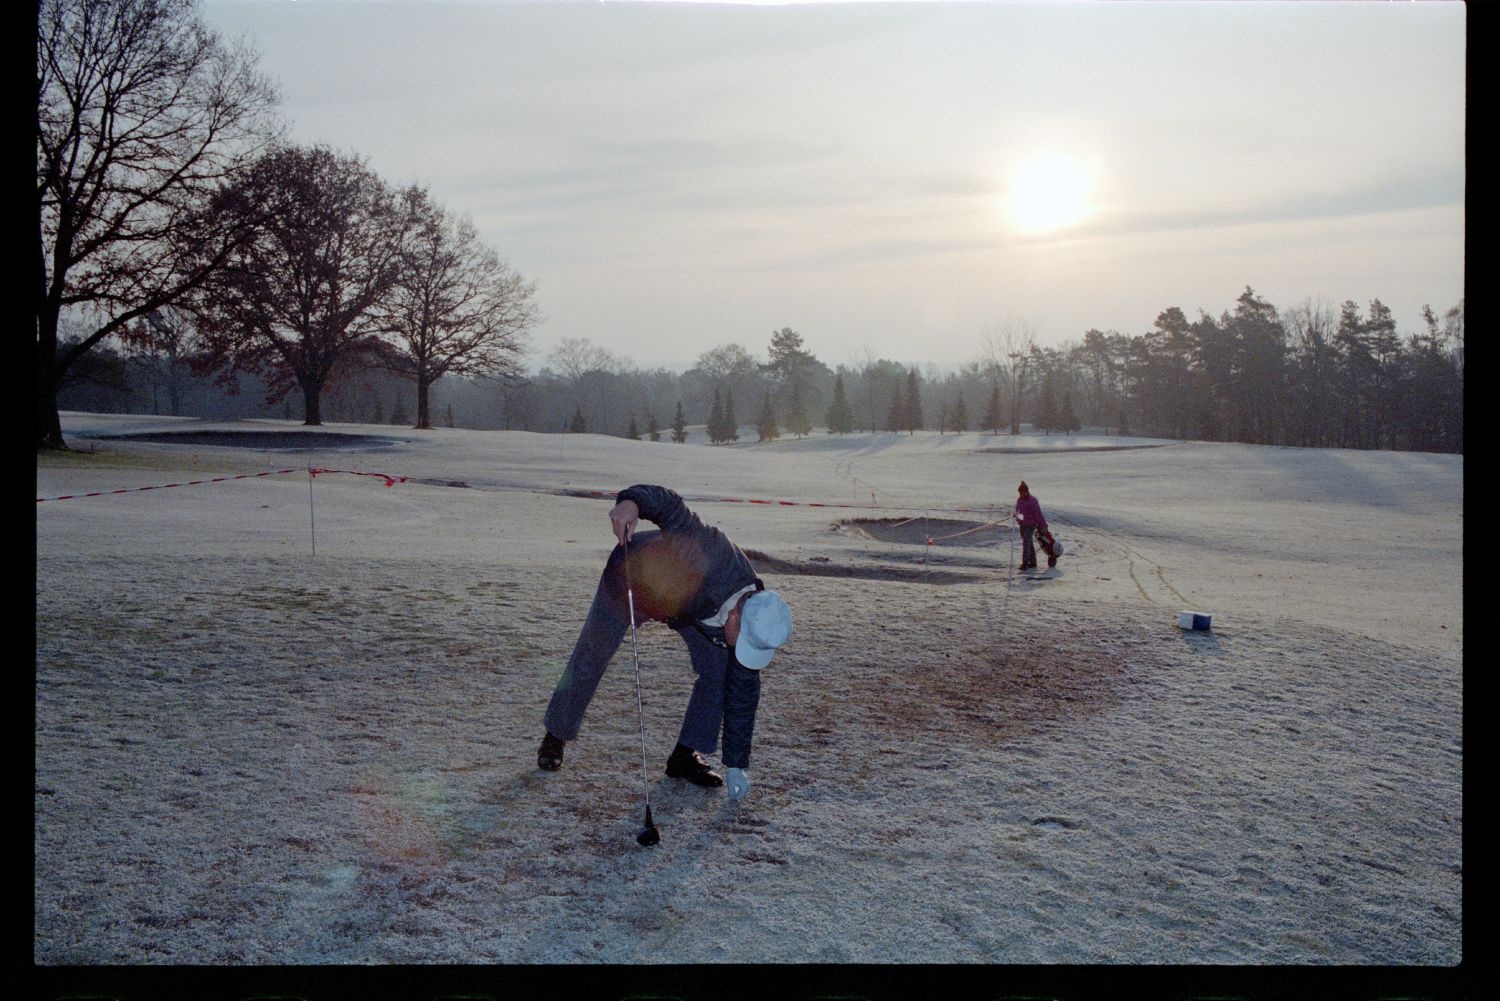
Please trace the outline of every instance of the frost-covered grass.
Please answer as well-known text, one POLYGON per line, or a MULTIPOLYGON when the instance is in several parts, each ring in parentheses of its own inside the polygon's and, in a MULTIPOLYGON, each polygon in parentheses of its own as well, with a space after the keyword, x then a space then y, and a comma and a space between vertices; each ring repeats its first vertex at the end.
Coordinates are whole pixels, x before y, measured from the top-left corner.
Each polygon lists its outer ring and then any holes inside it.
MULTIPOLYGON (((397 442, 382 449, 295 452, 100 441, 97 454, 39 457, 38 497, 315 465, 348 473, 299 474, 37 504, 35 959, 38 964, 914 963, 1448 966, 1462 959, 1462 457, 1299 450, 1103 438, 859 435, 713 447, 520 433, 376 428, 397 442), (610 548, 606 501, 576 494, 663 482, 764 561, 761 572, 794 606, 796 635, 767 672, 745 805, 661 776, 692 678, 678 639, 658 624, 640 633, 652 804, 663 842, 641 850, 641 761, 629 645, 618 656, 560 773, 535 770, 541 715, 610 548), (1017 580, 1008 507, 1026 478, 1068 550, 1055 575, 1017 580), (1211 632, 1179 631, 1180 609, 1212 613, 1211 632), (360 471, 411 477, 392 488, 360 471)), ((76 445, 98 434, 202 425, 70 413, 64 425, 76 445)), ((294 431, 280 422, 243 422, 223 430, 294 431)))

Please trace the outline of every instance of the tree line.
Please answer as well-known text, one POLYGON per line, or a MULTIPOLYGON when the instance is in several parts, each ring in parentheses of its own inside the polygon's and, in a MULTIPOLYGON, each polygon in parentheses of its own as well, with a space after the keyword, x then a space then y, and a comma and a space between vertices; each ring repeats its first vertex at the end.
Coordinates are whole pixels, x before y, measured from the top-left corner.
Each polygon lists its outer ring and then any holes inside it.
POLYGON ((533 286, 479 239, 470 221, 435 203, 425 188, 390 186, 354 154, 284 142, 274 87, 255 69, 255 56, 204 27, 193 0, 42 0, 38 7, 37 248, 23 255, 35 305, 38 448, 64 448, 58 408, 142 410, 215 416, 281 416, 299 419, 594 433, 683 442, 689 426, 702 426, 711 442, 874 431, 1072 432, 1086 425, 1113 433, 1285 445, 1463 452, 1464 307, 1424 311, 1423 329, 1403 335, 1383 303, 1303 304, 1281 311, 1249 288, 1218 317, 1166 307, 1143 334, 1088 330, 1075 342, 1042 347, 1031 324, 1010 320, 977 334, 972 360, 949 368, 864 355, 830 367, 791 326, 772 329, 764 358, 732 341, 708 348, 685 370, 643 369, 582 337, 563 337, 534 371, 525 367, 528 331, 541 320, 533 286))
POLYGON ((746 429, 760 440, 810 433, 814 424, 828 433, 900 431, 1019 433, 1025 424, 1035 431, 1064 433, 1088 426, 1109 433, 1275 445, 1458 452, 1463 450, 1464 302, 1440 314, 1424 307, 1422 329, 1402 335, 1389 309, 1376 298, 1364 309, 1351 300, 1336 307, 1311 301, 1280 311, 1248 287, 1229 310, 1189 320, 1180 306, 1161 310, 1151 330, 1135 335, 1089 330, 1077 341, 1043 347, 1031 325, 1011 320, 979 335, 973 359, 953 368, 872 357, 830 367, 808 351, 800 334, 786 326, 772 333, 764 363, 742 345, 724 344, 704 352, 687 371, 641 370, 584 340, 565 341, 526 382, 498 389, 498 413, 471 397, 463 407, 473 425, 564 432, 563 409, 586 416, 592 431, 619 434, 636 418, 650 420, 685 405, 690 423, 705 424, 711 442, 737 441, 736 401, 759 402, 746 429))
MULTIPOLYGON (((539 368, 506 383, 449 377, 436 385, 446 425, 554 433, 602 433, 653 441, 684 442, 688 427, 701 427, 711 443, 875 431, 1071 432, 1086 426, 1109 433, 1281 445, 1463 452, 1464 307, 1462 301, 1440 316, 1428 307, 1421 330, 1401 336, 1389 311, 1377 298, 1365 310, 1348 300, 1336 308, 1310 301, 1281 312, 1247 288, 1230 310, 1189 321, 1179 306, 1161 310, 1152 329, 1136 336, 1090 329, 1077 341, 1053 347, 1039 345, 1032 327, 1012 321, 979 335, 973 359, 956 367, 910 364, 872 356, 829 367, 809 350, 801 334, 787 326, 770 332, 763 361, 745 345, 727 343, 705 350, 686 371, 641 368, 584 338, 564 338, 539 368)), ((334 419, 383 423, 404 421, 410 392, 394 375, 371 370, 335 387, 334 419)), ((147 356, 119 357, 112 369, 118 381, 131 373, 159 409, 168 365, 147 356)), ((93 409, 110 409, 110 400, 94 401, 93 409)))

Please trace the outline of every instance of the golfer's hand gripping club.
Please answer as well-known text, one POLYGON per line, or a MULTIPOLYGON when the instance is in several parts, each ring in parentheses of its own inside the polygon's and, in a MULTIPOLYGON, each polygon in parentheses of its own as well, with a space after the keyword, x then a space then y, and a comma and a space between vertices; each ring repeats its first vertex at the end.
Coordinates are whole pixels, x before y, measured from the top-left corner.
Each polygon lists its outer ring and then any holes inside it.
POLYGON ((743 769, 737 768, 727 768, 726 773, 726 788, 727 796, 730 801, 742 801, 750 789, 750 782, 743 769))
POLYGON ((632 540, 634 531, 639 519, 639 508, 635 502, 627 499, 619 502, 611 509, 609 513, 613 534, 622 545, 632 540))

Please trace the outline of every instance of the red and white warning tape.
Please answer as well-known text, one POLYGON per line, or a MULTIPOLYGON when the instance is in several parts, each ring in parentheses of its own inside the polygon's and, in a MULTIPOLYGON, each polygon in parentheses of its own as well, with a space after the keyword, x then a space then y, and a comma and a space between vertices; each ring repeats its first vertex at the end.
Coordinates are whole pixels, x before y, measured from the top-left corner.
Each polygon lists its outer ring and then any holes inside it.
MULTIPOLYGON (((1004 508, 923 508, 881 505, 826 502, 809 502, 771 499, 701 496, 685 496, 683 500, 695 503, 740 503, 757 505, 862 510, 935 512, 940 514, 957 513, 993 515, 1008 511, 1004 508)), ((560 492, 568 496, 592 498, 612 499, 617 495, 611 492, 571 489, 560 492)))
POLYGON ((408 481, 409 477, 405 476, 395 476, 381 473, 319 468, 311 468, 307 471, 312 477, 325 473, 342 473, 352 475, 372 477, 385 480, 384 486, 389 487, 408 481))
POLYGON ((941 536, 928 536, 927 544, 932 545, 936 542, 956 538, 999 526, 1010 518, 1006 517, 985 524, 979 525, 957 532, 941 536))
MULTIPOLYGON (((692 496, 684 499, 697 503, 739 503, 770 506, 860 510, 911 511, 994 515, 1005 510, 993 508, 919 508, 828 502, 809 502, 774 499, 702 496, 692 496)), ((167 489, 305 472, 299 467, 157 485, 36 498, 37 503, 167 489)), ((311 477, 331 473, 371 477, 383 480, 386 487, 409 481, 409 476, 317 467, 310 467, 305 470, 311 477)), ((616 494, 604 491, 573 489, 561 491, 564 495, 591 498, 612 499, 616 494)), ((939 538, 950 538, 997 525, 1011 516, 1007 513, 1003 519, 939 538)), ((900 523, 904 524, 917 520, 915 516, 900 523)))
MULTIPOLYGON (((998 526, 1009 520, 1012 516, 1008 515, 1002 518, 945 535, 937 536, 927 535, 925 544, 930 547, 938 542, 956 538, 998 526)), ((897 528, 910 524, 923 519, 923 516, 913 516, 897 522, 888 527, 897 528)), ((987 510, 978 513, 994 514, 994 510, 987 510)), ((951 510, 966 511, 971 509, 949 509, 951 510)))
POLYGON ((352 475, 369 476, 383 479, 387 487, 406 481, 409 477, 384 474, 312 467, 304 470, 299 468, 276 470, 157 485, 101 491, 51 497, 37 497, 37 503, 51 501, 103 496, 225 482, 229 481, 306 472, 312 477, 326 473, 344 473, 352 475))

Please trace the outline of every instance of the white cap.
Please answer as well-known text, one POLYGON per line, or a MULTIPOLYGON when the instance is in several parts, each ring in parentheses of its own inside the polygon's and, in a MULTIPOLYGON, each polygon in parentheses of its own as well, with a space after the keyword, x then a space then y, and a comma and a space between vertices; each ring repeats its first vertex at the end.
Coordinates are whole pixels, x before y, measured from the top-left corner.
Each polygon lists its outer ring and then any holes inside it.
POLYGON ((789 607, 776 591, 765 590, 752 594, 742 606, 738 639, 734 649, 736 660, 744 667, 755 670, 763 669, 770 661, 775 651, 789 639, 792 631, 792 615, 789 607))

